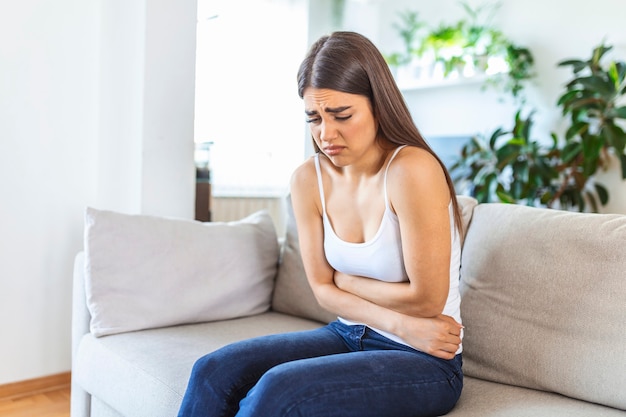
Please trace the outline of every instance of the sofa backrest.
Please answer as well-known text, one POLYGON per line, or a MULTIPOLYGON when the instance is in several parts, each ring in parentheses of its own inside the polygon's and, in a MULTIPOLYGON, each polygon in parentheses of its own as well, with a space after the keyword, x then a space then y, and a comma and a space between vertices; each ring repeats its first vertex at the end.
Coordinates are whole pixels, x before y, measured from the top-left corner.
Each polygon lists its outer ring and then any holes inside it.
MULTIPOLYGON (((308 283, 304 270, 300 253, 296 223, 293 214, 290 196, 285 198, 286 230, 273 296, 272 305, 273 310, 326 323, 336 319, 336 315, 330 313, 319 306, 308 283)), ((462 210, 463 230, 467 230, 472 214, 473 208, 478 204, 474 198, 463 196, 458 196, 458 200, 462 210)))
POLYGON ((465 327, 464 350, 464 370, 467 375, 487 380, 553 392, 626 410, 626 215, 585 214, 504 204, 480 204, 475 208, 463 249, 461 283, 462 304, 461 309, 465 327))

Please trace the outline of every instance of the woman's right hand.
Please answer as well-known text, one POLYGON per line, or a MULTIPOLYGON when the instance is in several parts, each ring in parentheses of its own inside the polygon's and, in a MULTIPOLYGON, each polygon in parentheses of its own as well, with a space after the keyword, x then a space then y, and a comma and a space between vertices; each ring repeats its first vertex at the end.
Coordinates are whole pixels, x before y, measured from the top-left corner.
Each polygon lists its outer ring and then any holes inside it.
POLYGON ((454 358, 461 343, 461 334, 463 326, 454 320, 452 317, 441 314, 431 318, 420 318, 408 316, 404 316, 401 335, 402 339, 418 350, 422 351, 438 358, 449 360, 454 358))

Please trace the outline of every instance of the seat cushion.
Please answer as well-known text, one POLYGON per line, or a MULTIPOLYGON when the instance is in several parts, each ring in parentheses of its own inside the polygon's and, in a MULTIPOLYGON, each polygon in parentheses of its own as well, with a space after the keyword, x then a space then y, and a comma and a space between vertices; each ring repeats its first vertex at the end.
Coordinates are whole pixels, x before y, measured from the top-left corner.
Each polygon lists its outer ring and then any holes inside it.
POLYGON ((224 321, 186 325, 124 333, 96 338, 90 334, 85 335, 80 343, 75 363, 73 377, 82 388, 122 415, 136 417, 170 417, 176 415, 186 388, 192 366, 198 358, 227 344, 244 339, 269 334, 318 328, 321 323, 273 312, 268 312, 259 315, 224 321))
POLYGON ((620 410, 582 401, 551 393, 486 381, 465 376, 464 381, 464 388, 460 399, 456 406, 446 417, 591 417, 624 417, 624 412, 620 410))

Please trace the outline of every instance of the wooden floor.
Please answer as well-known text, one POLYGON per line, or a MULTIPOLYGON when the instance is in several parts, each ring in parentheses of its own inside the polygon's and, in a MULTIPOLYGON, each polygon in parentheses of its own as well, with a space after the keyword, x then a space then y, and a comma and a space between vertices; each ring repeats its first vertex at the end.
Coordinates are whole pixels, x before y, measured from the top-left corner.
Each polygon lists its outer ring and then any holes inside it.
MULTIPOLYGON (((70 393, 69 376, 62 375, 55 378, 55 384, 44 386, 33 385, 31 381, 27 384, 20 383, 10 387, 8 386, 0 387, 0 417, 70 417, 70 393), (33 390, 27 390, 34 387, 33 390)), ((49 385, 50 380, 45 382, 49 385)))

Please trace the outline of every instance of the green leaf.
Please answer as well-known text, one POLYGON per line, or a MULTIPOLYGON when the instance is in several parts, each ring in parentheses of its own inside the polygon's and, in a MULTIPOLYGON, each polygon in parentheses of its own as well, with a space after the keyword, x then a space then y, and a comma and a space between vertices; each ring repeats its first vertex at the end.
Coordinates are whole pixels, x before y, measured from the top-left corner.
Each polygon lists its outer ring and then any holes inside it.
POLYGON ((573 142, 568 144, 563 148, 562 153, 562 161, 568 164, 578 156, 582 151, 582 144, 579 142, 573 142))
POLYGON ((578 135, 581 135, 588 131, 589 127, 589 123, 580 121, 582 122, 577 122, 573 124, 567 129, 565 137, 568 141, 574 137, 578 135))
POLYGON ((496 194, 500 201, 504 203, 515 204, 516 202, 514 198, 505 191, 502 187, 498 187, 497 191, 496 189, 496 194))
POLYGON ((615 61, 614 61, 609 64, 608 72, 607 70, 607 72, 610 79, 614 86, 616 92, 619 88, 621 83, 620 80, 620 76, 619 71, 617 65, 615 61))
POLYGON ((550 136, 552 140, 552 146, 549 148, 552 150, 556 150, 558 146, 558 138, 556 134, 557 133, 552 132, 550 135, 550 136))
POLYGON ((595 189, 598 196, 602 205, 606 205, 609 200, 609 194, 606 188, 601 185, 596 183, 595 185, 595 189))
POLYGON ((618 126, 612 123, 606 123, 603 127, 601 131, 604 136, 605 136, 606 140, 605 146, 611 146, 615 148, 621 154, 626 146, 626 133, 618 126))
POLYGON ((621 154, 620 157, 621 166, 622 174, 622 179, 626 179, 626 154, 621 154))
POLYGON ((563 60, 556 65, 561 66, 570 66, 574 67, 572 69, 575 73, 579 72, 588 66, 588 62, 576 59, 571 59, 567 60, 563 60))
POLYGON ((508 133, 501 127, 498 127, 493 133, 489 141, 489 145, 490 149, 494 149, 495 148, 495 144, 498 138, 508 133))
POLYGON ((587 113, 589 109, 600 110, 605 109, 607 100, 599 96, 593 96, 589 94, 584 94, 580 96, 564 105, 564 114, 568 112, 568 111, 573 113, 572 118, 577 120, 580 119, 579 115, 574 112, 578 111, 587 113))
POLYGON ((522 146, 526 145, 527 142, 526 141, 523 137, 514 137, 507 142, 508 145, 515 146, 522 146))
POLYGON ((518 157, 519 153, 519 147, 515 146, 506 145, 496 151, 498 161, 497 166, 499 170, 503 169, 518 157))
POLYGON ((559 106, 563 105, 567 105, 572 101, 578 98, 582 94, 581 90, 575 89, 571 90, 570 90, 565 93, 558 99, 557 104, 559 106))
POLYGON ((599 65, 601 59, 605 53, 612 49, 612 46, 599 45, 598 47, 594 48, 592 58, 590 63, 593 65, 599 65))
POLYGON ((567 86, 572 86, 579 85, 586 89, 603 96, 608 96, 612 94, 616 91, 614 85, 608 80, 596 75, 590 76, 577 78, 570 82, 567 86))

